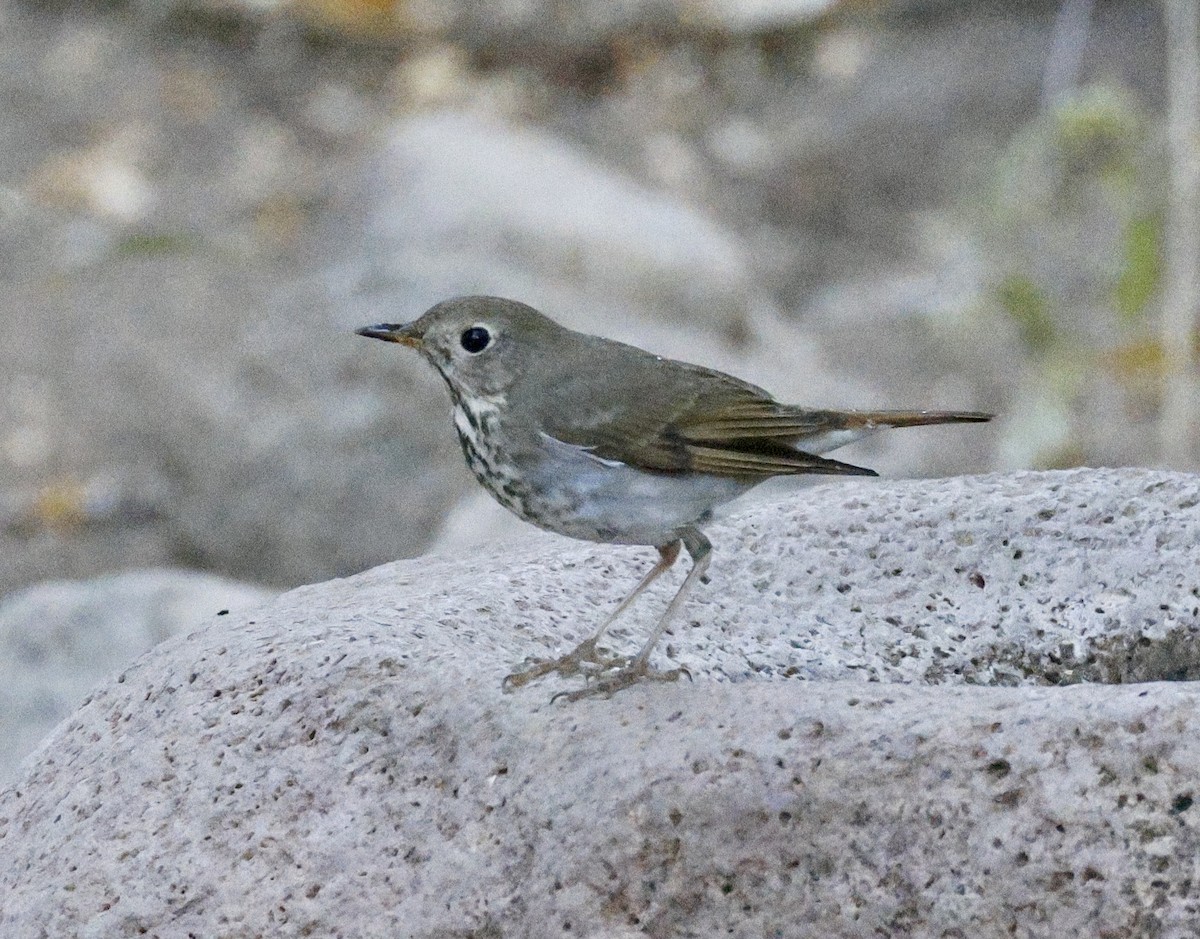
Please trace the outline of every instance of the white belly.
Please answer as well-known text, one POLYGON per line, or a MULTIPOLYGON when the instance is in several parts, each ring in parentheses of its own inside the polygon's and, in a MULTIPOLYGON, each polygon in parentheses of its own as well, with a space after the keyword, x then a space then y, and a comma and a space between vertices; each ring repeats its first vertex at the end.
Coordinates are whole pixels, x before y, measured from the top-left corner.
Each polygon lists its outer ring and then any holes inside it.
POLYGON ((680 530, 707 520, 713 508, 746 492, 755 484, 714 476, 646 472, 617 461, 601 459, 584 447, 568 444, 544 434, 516 443, 502 431, 500 402, 477 398, 454 407, 454 421, 468 466, 482 485, 504 506, 525 520, 554 532, 579 539, 624 544, 664 545, 678 539, 680 530))
POLYGON ((678 530, 707 521, 712 509, 748 491, 754 483, 712 476, 646 472, 615 461, 604 460, 583 449, 543 435, 546 456, 534 477, 541 495, 539 509, 544 518, 535 521, 541 526, 572 537, 615 543, 662 545, 678 537, 678 530))

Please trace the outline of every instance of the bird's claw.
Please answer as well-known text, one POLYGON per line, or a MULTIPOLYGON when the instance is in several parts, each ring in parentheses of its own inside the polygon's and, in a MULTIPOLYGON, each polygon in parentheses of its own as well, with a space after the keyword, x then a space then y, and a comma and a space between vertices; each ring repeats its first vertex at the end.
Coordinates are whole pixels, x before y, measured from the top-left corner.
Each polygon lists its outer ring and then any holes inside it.
POLYGON ((556 673, 564 677, 583 675, 589 679, 606 671, 619 670, 628 666, 631 660, 627 657, 601 654, 597 648, 596 637, 582 643, 569 653, 556 659, 530 661, 527 668, 507 675, 502 682, 502 690, 508 693, 548 674, 556 673))
POLYGON ((643 681, 666 682, 674 682, 684 675, 692 682, 692 674, 685 668, 676 668, 664 671, 651 670, 645 661, 637 660, 607 675, 590 681, 584 688, 569 692, 564 691, 554 694, 550 700, 552 704, 561 698, 569 702, 574 702, 589 697, 601 696, 607 698, 620 691, 643 681))

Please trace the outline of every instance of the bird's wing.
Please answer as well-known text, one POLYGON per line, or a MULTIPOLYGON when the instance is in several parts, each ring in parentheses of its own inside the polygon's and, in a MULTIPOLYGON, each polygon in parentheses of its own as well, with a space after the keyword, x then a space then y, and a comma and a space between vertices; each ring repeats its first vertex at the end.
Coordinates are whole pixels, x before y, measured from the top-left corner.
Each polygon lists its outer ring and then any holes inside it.
POLYGON ((657 367, 631 374, 626 362, 627 385, 601 394, 592 385, 585 398, 573 393, 571 378, 566 375, 555 396, 556 405, 542 416, 547 433, 556 439, 585 448, 600 459, 613 460, 646 470, 666 472, 702 472, 722 476, 757 478, 801 474, 875 475, 873 471, 818 456, 797 448, 804 438, 830 431, 833 412, 807 411, 778 404, 763 390, 725 374, 682 363, 659 362, 657 367))

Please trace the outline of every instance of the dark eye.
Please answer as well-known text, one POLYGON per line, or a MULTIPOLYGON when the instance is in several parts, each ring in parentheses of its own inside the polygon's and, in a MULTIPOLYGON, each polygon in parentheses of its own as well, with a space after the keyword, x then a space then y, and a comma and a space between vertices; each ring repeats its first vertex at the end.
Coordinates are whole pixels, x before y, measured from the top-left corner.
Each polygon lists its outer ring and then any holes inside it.
POLYGON ((461 345, 468 352, 474 354, 481 352, 489 345, 491 338, 489 331, 484 326, 472 326, 464 331, 460 338, 461 345))

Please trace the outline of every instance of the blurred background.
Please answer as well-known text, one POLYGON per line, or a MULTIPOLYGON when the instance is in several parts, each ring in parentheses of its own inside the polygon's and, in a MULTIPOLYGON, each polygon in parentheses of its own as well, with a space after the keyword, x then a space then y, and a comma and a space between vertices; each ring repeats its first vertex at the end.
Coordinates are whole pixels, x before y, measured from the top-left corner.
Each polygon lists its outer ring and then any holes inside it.
POLYGON ((477 490, 459 455, 441 382, 414 354, 352 335, 364 323, 407 320, 449 295, 481 291, 523 299, 569 325, 738 373, 789 401, 846 407, 979 408, 999 414, 993 425, 886 434, 841 452, 893 476, 1089 465, 1196 466, 1197 108, 1196 1, 700 0, 139 0, 0 2, 0 580, 0 649, 34 689, 0 710, 19 722, 50 714, 148 643, 230 606, 430 549, 459 550, 519 528, 477 490))

